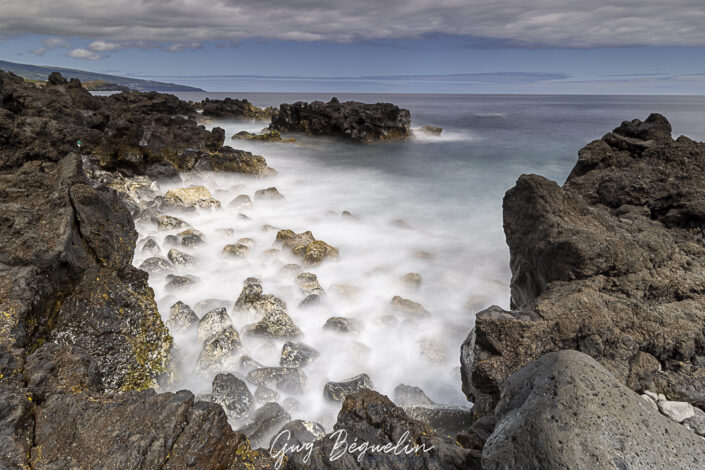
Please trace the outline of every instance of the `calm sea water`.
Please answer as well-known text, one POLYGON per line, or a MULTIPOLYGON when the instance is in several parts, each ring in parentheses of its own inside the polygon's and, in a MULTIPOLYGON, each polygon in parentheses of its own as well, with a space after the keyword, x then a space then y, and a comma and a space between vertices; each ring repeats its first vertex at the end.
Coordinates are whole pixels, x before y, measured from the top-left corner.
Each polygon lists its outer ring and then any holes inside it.
MULTIPOLYGON (((367 372, 378 390, 389 395, 398 383, 421 386, 437 403, 468 404, 461 391, 459 372, 459 346, 474 324, 474 313, 493 304, 508 308, 510 271, 502 227, 501 198, 521 173, 539 173, 562 184, 575 162, 579 148, 619 125, 622 120, 645 119, 651 111, 665 114, 673 124, 675 135, 684 134, 696 139, 704 139, 705 97, 406 95, 336 95, 341 101, 392 102, 411 111, 413 128, 428 124, 444 128, 441 137, 420 137, 406 142, 356 145, 328 139, 295 136, 301 145, 229 141, 240 130, 256 131, 266 126, 264 122, 211 122, 226 129, 228 144, 262 155, 280 174, 267 181, 242 179, 236 175, 208 175, 188 179, 180 185, 203 184, 223 203, 223 210, 188 213, 185 220, 208 236, 208 244, 191 250, 202 262, 184 272, 202 278, 196 289, 176 294, 166 292, 164 278, 150 278, 162 315, 167 319, 170 305, 179 299, 191 305, 209 298, 236 300, 245 278, 255 276, 262 280, 265 292, 276 294, 287 302, 289 314, 306 335, 301 341, 318 349, 322 356, 304 370, 309 378, 305 395, 297 397, 304 409, 293 417, 317 420, 330 428, 338 408, 322 398, 323 385, 330 380, 339 380, 367 372), (296 288, 292 274, 281 271, 283 264, 300 262, 285 252, 271 256, 276 231, 262 231, 265 224, 298 232, 306 230, 340 249, 341 260, 310 269, 328 293, 322 305, 311 310, 297 307, 304 295, 296 288), (240 193, 252 196, 256 190, 275 185, 286 199, 278 202, 259 203, 247 210, 228 209, 228 202, 240 193), (221 236, 220 228, 234 228, 234 239, 251 238, 256 244, 250 256, 241 260, 225 259, 221 253, 224 244, 234 242, 221 236), (321 325, 331 316, 347 316, 361 321, 365 329, 355 337, 344 337, 323 331, 321 325), (396 294, 420 303, 432 314, 429 318, 417 319, 391 311, 388 303, 396 294), (403 284, 399 278, 409 272, 420 273, 424 280, 418 289, 403 284), (356 218, 340 217, 343 210, 351 212, 356 218), (382 318, 395 315, 393 324, 382 318), (410 228, 398 226, 401 218, 410 228), (248 220, 237 217, 243 211, 248 220)), ((192 337, 175 338, 184 365, 176 388, 188 387, 197 392, 209 392, 211 378, 192 371, 200 347, 192 337)), ((329 94, 183 93, 178 96, 188 100, 229 97, 246 98, 258 106, 276 106, 283 102, 329 100, 329 94)), ((276 366, 283 342, 244 338, 248 353, 267 366, 276 366)), ((149 227, 137 227, 143 237, 164 237, 149 227)), ((238 330, 252 320, 233 316, 238 330)), ((139 265, 143 257, 138 254, 134 264, 139 265)))

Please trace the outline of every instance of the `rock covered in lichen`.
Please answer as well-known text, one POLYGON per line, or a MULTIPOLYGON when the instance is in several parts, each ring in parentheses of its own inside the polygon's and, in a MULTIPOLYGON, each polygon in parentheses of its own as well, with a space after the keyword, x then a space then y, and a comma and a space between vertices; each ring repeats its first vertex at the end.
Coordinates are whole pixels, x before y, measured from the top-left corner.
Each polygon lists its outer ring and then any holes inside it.
POLYGON ((324 395, 329 399, 335 401, 343 401, 346 396, 353 394, 363 389, 373 389, 374 386, 370 378, 367 374, 360 374, 360 375, 338 382, 329 382, 324 385, 324 395))
POLYGON ((170 314, 166 324, 170 331, 177 333, 184 333, 194 328, 198 325, 199 319, 193 310, 187 305, 180 301, 178 301, 170 307, 170 314))
POLYGON ((256 369, 249 372, 247 376, 247 380, 254 384, 278 389, 285 393, 296 395, 302 395, 306 387, 307 379, 306 374, 300 369, 292 367, 266 367, 264 368, 256 369))

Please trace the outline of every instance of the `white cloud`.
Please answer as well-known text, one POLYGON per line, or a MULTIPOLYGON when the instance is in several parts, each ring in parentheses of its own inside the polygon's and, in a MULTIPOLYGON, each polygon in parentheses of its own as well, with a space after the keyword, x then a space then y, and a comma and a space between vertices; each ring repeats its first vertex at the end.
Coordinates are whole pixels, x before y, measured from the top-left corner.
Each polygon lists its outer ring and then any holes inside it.
POLYGON ((69 48, 69 41, 64 38, 54 37, 50 37, 42 40, 42 46, 29 52, 33 54, 41 56, 50 51, 59 48, 69 48))
POLYGON ((111 51, 122 48, 122 46, 118 43, 102 40, 97 40, 90 43, 87 48, 92 51, 100 52, 104 52, 111 51))
POLYGON ((5 35, 29 33, 57 36, 73 36, 117 42, 138 41, 167 44, 184 44, 207 41, 237 41, 249 38, 260 38, 307 41, 323 40, 344 42, 362 40, 420 37, 425 34, 440 33, 489 38, 525 46, 583 47, 650 45, 705 46, 705 11, 700 0, 522 0, 362 0, 344 2, 329 0, 222 0, 214 2, 203 0, 173 0, 166 2, 147 0, 57 0, 50 2, 43 0, 0 0, 0 30, 5 35))
POLYGON ((74 58, 80 59, 91 60, 96 60, 100 59, 104 56, 94 51, 82 48, 76 48, 67 53, 67 56, 74 58))
POLYGON ((166 46, 165 50, 172 52, 177 52, 193 50, 201 49, 202 45, 198 42, 193 42, 189 43, 173 43, 166 46))

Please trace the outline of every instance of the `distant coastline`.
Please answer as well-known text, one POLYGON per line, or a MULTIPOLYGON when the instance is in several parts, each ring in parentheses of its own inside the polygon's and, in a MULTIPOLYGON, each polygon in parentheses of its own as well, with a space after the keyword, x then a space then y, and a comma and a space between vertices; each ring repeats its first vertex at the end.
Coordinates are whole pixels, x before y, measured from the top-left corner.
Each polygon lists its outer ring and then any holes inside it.
POLYGON ((76 78, 84 82, 89 82, 96 85, 95 87, 87 86, 88 89, 96 91, 122 91, 126 90, 141 91, 176 92, 204 92, 200 88, 164 82, 137 79, 72 69, 16 63, 0 60, 0 69, 14 73, 30 81, 45 82, 52 72, 59 72, 66 78, 76 78))

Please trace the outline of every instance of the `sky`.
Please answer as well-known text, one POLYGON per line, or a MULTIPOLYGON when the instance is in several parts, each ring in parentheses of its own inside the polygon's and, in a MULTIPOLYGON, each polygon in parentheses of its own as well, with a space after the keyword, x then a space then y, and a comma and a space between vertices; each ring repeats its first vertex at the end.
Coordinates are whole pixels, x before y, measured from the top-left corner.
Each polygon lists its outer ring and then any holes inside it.
POLYGON ((458 93, 705 94, 705 3, 701 0, 365 0, 345 1, 317 0, 120 0, 0 0, 0 59, 15 62, 64 67, 192 85, 211 91, 270 91, 458 93))

